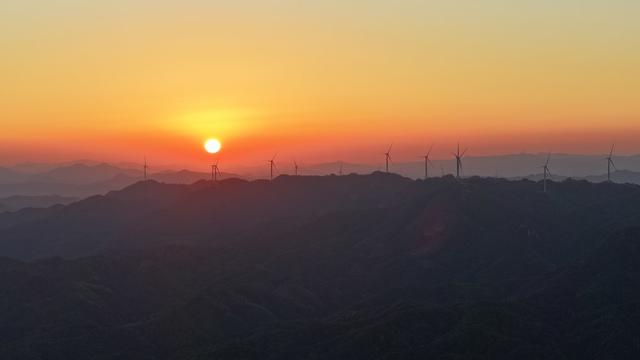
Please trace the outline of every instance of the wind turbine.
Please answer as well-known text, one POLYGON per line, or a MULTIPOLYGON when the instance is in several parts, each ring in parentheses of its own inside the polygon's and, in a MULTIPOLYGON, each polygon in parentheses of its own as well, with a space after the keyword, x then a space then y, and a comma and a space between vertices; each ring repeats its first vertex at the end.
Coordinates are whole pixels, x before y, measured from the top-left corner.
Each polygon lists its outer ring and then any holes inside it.
POLYGON ((547 159, 545 163, 546 164, 542 166, 543 170, 543 190, 546 194, 547 190, 547 178, 551 176, 548 165, 549 163, 551 154, 549 152, 547 159))
POLYGON ((299 167, 296 161, 295 160, 293 161, 294 165, 294 175, 297 176, 298 176, 298 171, 299 167))
POLYGON ((270 180, 273 180, 273 172, 275 167, 277 171, 277 169, 275 163, 275 159, 277 155, 277 153, 271 158, 273 159, 266 161, 269 163, 270 167, 270 180))
POLYGON ((462 170, 462 159, 468 149, 465 149, 461 154, 460 151, 460 147, 458 142, 457 148, 457 152, 451 154, 455 157, 456 161, 456 178, 460 180, 460 174, 462 170))
POLYGON ((144 158, 143 173, 144 171, 144 179, 146 182, 147 178, 147 171, 149 167, 148 168, 147 162, 146 155, 144 158))
POLYGON ((339 176, 342 176, 343 174, 343 163, 341 160, 339 163, 339 176))
POLYGON ((607 161, 608 166, 607 167, 607 181, 610 182, 611 182, 611 167, 613 167, 617 172, 617 169, 613 161, 613 156, 615 144, 613 145, 612 145, 609 156, 605 158, 607 161))
POLYGON ((391 158, 390 154, 393 144, 391 144, 388 150, 385 154, 385 168, 387 173, 389 173, 389 164, 391 160, 391 158))
POLYGON ((211 165, 212 172, 211 174, 213 183, 218 181, 218 177, 220 174, 218 163, 219 160, 216 160, 216 163, 211 165))
POLYGON ((428 167, 430 163, 432 167, 433 166, 434 166, 432 161, 429 158, 431 152, 433 147, 433 145, 431 145, 427 153, 424 157, 425 163, 425 179, 429 178, 428 177, 428 167))

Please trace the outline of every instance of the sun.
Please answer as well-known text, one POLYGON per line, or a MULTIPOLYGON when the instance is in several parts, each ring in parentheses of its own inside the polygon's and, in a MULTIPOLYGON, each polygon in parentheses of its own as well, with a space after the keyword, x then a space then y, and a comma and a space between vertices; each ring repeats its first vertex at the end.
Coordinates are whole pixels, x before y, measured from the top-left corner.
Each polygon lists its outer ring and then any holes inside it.
POLYGON ((209 153, 214 154, 219 152, 222 146, 219 140, 215 139, 208 139, 204 144, 204 146, 205 150, 209 153))

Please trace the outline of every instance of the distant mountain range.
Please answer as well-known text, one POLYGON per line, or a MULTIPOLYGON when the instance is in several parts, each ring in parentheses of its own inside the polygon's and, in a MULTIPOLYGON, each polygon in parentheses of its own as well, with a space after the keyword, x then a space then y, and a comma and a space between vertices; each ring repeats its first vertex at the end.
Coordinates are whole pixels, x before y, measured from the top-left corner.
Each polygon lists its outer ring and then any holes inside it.
MULTIPOLYGON (((139 169, 126 168, 104 163, 94 163, 86 161, 82 161, 77 163, 67 164, 57 167, 46 167, 42 164, 23 164, 12 167, 0 167, 0 197, 19 196, 43 196, 56 195, 64 197, 85 197, 123 188, 143 179, 143 171, 139 169)), ((149 174, 148 178, 161 182, 170 183, 189 184, 201 180, 210 178, 210 174, 185 170, 165 170, 149 174)), ((235 174, 223 173, 221 177, 240 177, 235 174)))
MULTIPOLYGON (((55 195, 67 198, 82 198, 121 189, 143 179, 142 165, 129 163, 110 164, 87 160, 80 160, 75 162, 56 164, 25 163, 7 167, 0 167, 0 198, 14 196, 22 196, 38 198, 55 195)), ((499 177, 513 179, 523 179, 539 180, 543 177, 539 171, 546 158, 547 154, 516 154, 500 156, 478 157, 469 156, 463 160, 463 175, 468 176, 499 177)), ((606 161, 600 156, 552 154, 550 165, 554 180, 558 181, 569 178, 598 182, 606 181, 606 161)), ((349 174, 366 174, 383 169, 381 165, 377 166, 344 162, 334 162, 317 164, 301 164, 299 174, 307 175, 349 174)), ((164 169, 150 173, 148 178, 164 183, 190 184, 211 178, 209 173, 186 170, 164 169)), ((612 182, 640 184, 640 156, 620 156, 615 158, 618 170, 612 173, 612 182)), ((424 161, 391 163, 391 172, 411 178, 424 178, 424 161)), ((241 174, 231 173, 223 173, 221 178, 242 178, 247 179, 268 178, 267 166, 238 169, 241 174)), ((455 173, 455 162, 448 160, 434 160, 429 169, 431 177, 455 173)), ((279 174, 290 174, 294 171, 285 164, 279 164, 279 174)), ((36 201, 31 201, 30 206, 38 207, 52 205, 46 200, 40 204, 36 201)), ((13 206, 0 207, 0 211, 17 208, 13 206)))
MULTIPOLYGON (((611 180, 613 183, 626 184, 640 184, 640 172, 625 170, 616 170, 611 172, 611 180)), ((550 178, 555 181, 561 181, 569 179, 580 180, 584 180, 596 183, 604 182, 608 181, 607 174, 597 175, 593 175, 582 177, 573 177, 561 176, 552 174, 550 178)), ((543 174, 540 173, 523 177, 517 177, 512 179, 527 179, 535 181, 543 180, 543 174)))
POLYGON ((543 193, 539 182, 474 177, 459 181, 449 176, 418 181, 392 174, 376 173, 370 175, 277 177, 274 181, 227 179, 215 185, 204 180, 191 185, 165 184, 150 180, 64 206, 0 213, 0 357, 10 359, 404 359, 626 359, 639 358, 640 248, 640 186, 570 180, 549 183, 549 192, 543 193))
POLYGON ((75 201, 79 198, 71 197, 64 197, 55 195, 37 196, 23 196, 17 195, 5 198, 0 198, 0 212, 11 211, 15 211, 26 208, 45 208, 59 204, 64 205, 75 201))
MULTIPOLYGON (((524 178, 540 172, 541 167, 545 162, 548 154, 515 154, 491 156, 473 156, 472 152, 463 159, 463 174, 468 177, 473 176, 511 178, 524 178)), ((563 177, 581 178, 606 176, 607 163, 603 155, 588 155, 552 154, 549 166, 553 174, 563 177)), ((384 159, 382 155, 378 164, 365 164, 339 161, 316 164, 300 164, 299 173, 305 175, 319 175, 338 174, 342 168, 343 174, 367 174, 377 171, 384 171, 384 159)), ((425 178, 424 160, 418 160, 407 162, 396 160, 390 164, 390 171, 414 179, 425 178)), ((617 168, 630 174, 640 174, 640 154, 631 156, 618 156, 614 158, 617 168)), ((455 174, 455 162, 452 158, 442 160, 433 160, 429 168, 430 177, 455 174)), ((236 171, 246 175, 250 178, 268 178, 267 166, 247 167, 236 171)), ((292 164, 280 162, 278 166, 281 174, 293 174, 293 168, 292 164)), ((639 176, 634 175, 630 179, 632 183, 640 183, 639 176)))

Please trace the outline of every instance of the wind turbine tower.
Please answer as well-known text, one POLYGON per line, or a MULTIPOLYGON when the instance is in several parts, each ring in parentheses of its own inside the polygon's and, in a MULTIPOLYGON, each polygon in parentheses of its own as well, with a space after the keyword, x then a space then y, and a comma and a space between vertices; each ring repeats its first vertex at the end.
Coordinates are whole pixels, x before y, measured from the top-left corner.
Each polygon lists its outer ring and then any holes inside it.
POLYGON ((148 166, 146 156, 144 158, 143 172, 144 174, 144 179, 146 182, 147 178, 147 174, 148 166))
POLYGON ((385 154, 385 165, 386 173, 389 173, 389 164, 391 160, 391 158, 390 154, 393 144, 391 144, 388 150, 385 154))
POLYGON ((549 154, 546 161, 544 166, 543 167, 543 190, 546 194, 547 190, 547 178, 551 176, 548 165, 549 165, 550 158, 551 154, 549 154))
POLYGON ((298 171, 299 167, 296 161, 294 159, 293 163, 294 161, 294 172, 295 176, 298 176, 298 171))
POLYGON ((218 161, 216 161, 216 163, 211 165, 212 171, 211 176, 213 177, 211 178, 213 182, 217 182, 220 175, 220 173, 218 165, 218 161))
POLYGON ((614 170, 617 170, 613 161, 613 156, 615 144, 613 145, 612 145, 609 156, 607 157, 606 158, 608 164, 607 167, 607 181, 610 182, 611 182, 611 168, 613 167, 614 170))
POLYGON ((268 162, 270 166, 270 180, 273 180, 274 169, 277 169, 275 163, 275 159, 277 155, 277 153, 271 158, 273 159, 268 160, 268 162))
POLYGON ((431 163, 431 166, 433 166, 433 164, 429 157, 433 147, 433 145, 432 144, 425 156, 424 155, 425 165, 424 169, 425 171, 425 181, 428 177, 428 167, 431 163))
POLYGON ((460 149, 459 142, 457 146, 457 151, 456 153, 452 153, 454 156, 456 160, 456 178, 460 180, 460 175, 462 171, 462 159, 468 149, 466 149, 461 153, 460 154, 460 149))

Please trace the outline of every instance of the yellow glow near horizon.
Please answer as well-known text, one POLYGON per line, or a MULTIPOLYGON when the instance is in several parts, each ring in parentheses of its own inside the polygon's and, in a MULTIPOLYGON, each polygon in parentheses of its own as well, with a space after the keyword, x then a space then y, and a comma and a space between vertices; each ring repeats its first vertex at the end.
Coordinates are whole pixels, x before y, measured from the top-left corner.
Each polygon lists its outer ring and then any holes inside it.
POLYGON ((205 149, 208 153, 213 154, 218 153, 221 149, 222 146, 220 141, 216 139, 209 139, 205 142, 204 147, 205 149))
POLYGON ((233 137, 242 136, 254 130, 255 126, 250 120, 252 115, 250 111, 242 109, 228 108, 213 108, 187 112, 181 115, 175 117, 171 117, 163 121, 161 125, 165 131, 178 133, 190 137, 199 137, 204 133, 215 133, 217 136, 226 138, 233 137))

